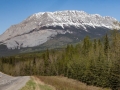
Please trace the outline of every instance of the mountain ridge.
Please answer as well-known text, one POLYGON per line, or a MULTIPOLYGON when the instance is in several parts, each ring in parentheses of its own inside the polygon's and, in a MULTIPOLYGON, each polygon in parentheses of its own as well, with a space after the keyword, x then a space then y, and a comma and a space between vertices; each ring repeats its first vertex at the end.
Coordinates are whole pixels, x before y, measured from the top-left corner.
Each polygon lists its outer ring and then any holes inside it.
MULTIPOLYGON (((19 49, 22 47, 32 47, 37 46, 43 44, 49 40, 53 37, 57 36, 58 34, 65 35, 66 33, 70 34, 74 34, 77 32, 91 33, 90 29, 94 30, 97 30, 97 28, 105 29, 108 30, 116 28, 120 28, 118 24, 114 24, 114 22, 118 22, 115 18, 107 16, 103 17, 98 14, 89 14, 83 11, 71 10, 67 10, 63 11, 49 12, 44 12, 36 13, 30 16, 26 19, 20 23, 15 25, 13 25, 9 28, 1 35, 0 36, 0 42, 5 45, 8 47, 6 48, 13 49, 17 48, 19 49)), ((95 32, 97 31, 93 31, 95 32)))

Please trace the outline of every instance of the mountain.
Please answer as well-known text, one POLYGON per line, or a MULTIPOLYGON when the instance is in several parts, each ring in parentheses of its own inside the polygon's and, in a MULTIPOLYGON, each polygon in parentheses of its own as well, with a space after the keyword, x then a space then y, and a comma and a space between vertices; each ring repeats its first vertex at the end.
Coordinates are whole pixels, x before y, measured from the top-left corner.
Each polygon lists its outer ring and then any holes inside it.
POLYGON ((8 49, 15 49, 30 48, 30 47, 34 48, 40 46, 38 47, 43 47, 47 48, 51 47, 52 48, 57 47, 71 43, 80 41, 84 36, 88 35, 93 38, 96 37, 100 37, 110 30, 115 28, 119 29, 120 28, 118 22, 115 18, 107 16, 103 17, 98 14, 89 14, 83 11, 67 10, 65 11, 48 12, 44 12, 36 13, 30 16, 19 24, 13 25, 9 28, 1 35, 0 36, 0 48, 8 49))

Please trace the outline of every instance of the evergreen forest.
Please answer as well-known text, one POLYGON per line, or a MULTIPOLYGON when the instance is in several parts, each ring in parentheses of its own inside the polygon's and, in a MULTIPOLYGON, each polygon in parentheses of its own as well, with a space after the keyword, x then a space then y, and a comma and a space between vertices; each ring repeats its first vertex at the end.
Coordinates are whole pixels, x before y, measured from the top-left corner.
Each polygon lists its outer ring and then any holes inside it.
POLYGON ((87 84, 87 85, 91 85, 98 86, 105 88, 110 88, 113 90, 120 90, 120 34, 117 30, 113 30, 111 34, 107 35, 107 34, 103 37, 99 39, 92 39, 88 36, 86 36, 83 40, 76 44, 67 45, 66 48, 56 49, 48 49, 44 51, 38 52, 34 52, 5 57, 1 57, 0 60, 0 71, 13 76, 20 76, 26 75, 30 76, 34 75, 43 76, 63 76, 74 79, 78 80, 87 84))

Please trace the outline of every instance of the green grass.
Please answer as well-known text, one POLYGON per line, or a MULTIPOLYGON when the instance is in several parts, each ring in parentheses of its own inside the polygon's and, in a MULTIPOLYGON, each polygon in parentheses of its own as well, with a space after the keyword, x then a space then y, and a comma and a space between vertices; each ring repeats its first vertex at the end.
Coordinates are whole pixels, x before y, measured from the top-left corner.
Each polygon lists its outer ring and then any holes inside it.
POLYGON ((36 84, 31 77, 31 81, 30 79, 26 84, 21 90, 35 90, 36 84))
POLYGON ((51 88, 51 87, 47 85, 39 85, 40 89, 43 90, 54 90, 52 89, 51 88))

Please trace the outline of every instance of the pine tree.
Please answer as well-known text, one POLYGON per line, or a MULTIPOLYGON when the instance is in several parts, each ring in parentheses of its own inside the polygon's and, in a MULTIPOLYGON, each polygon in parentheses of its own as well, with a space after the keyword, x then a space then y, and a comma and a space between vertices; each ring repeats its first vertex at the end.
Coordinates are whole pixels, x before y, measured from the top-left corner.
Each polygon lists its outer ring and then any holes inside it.
POLYGON ((94 48, 94 51, 96 51, 97 45, 97 41, 98 40, 94 39, 94 46, 93 44, 94 48))
POLYGON ((87 36, 86 36, 83 41, 83 54, 86 55, 87 55, 90 49, 91 45, 90 38, 87 36))
POLYGON ((104 40, 104 52, 107 57, 109 49, 110 48, 109 44, 108 35, 106 33, 104 40))

